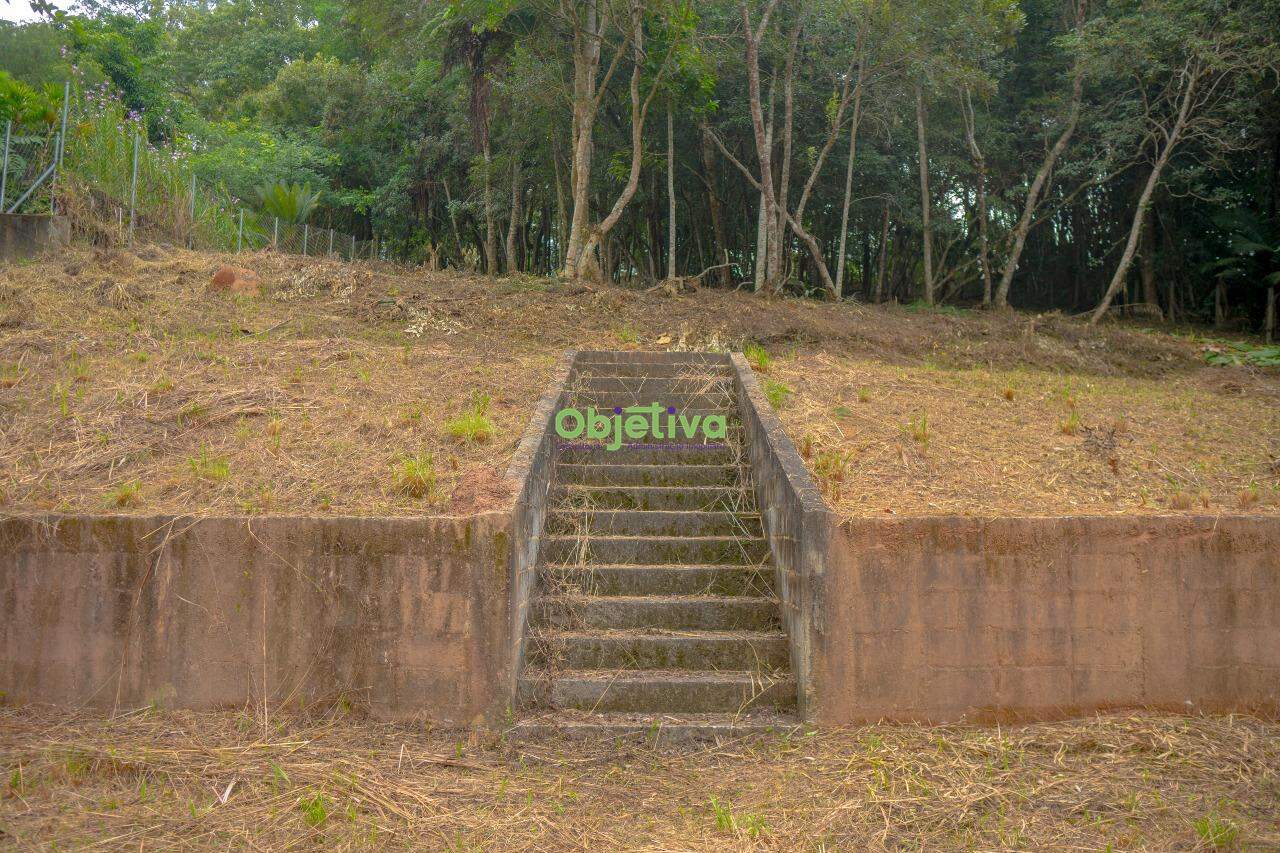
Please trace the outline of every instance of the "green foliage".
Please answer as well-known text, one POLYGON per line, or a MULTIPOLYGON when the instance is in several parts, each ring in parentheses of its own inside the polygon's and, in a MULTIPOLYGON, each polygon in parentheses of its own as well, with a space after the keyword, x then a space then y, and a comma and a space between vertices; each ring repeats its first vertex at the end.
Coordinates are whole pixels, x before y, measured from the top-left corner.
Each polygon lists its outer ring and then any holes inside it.
POLYGON ((138 481, 134 480, 121 484, 110 491, 102 498, 105 506, 120 508, 134 506, 141 503, 141 486, 138 481))
POLYGON ((780 409, 787 405, 794 392, 793 389, 781 382, 771 379, 765 378, 762 385, 765 396, 772 407, 776 409, 780 409))
POLYGON ((8 73, 0 69, 0 124, 11 120, 17 125, 23 125, 33 129, 38 129, 52 125, 59 120, 63 92, 55 84, 49 83, 39 90, 19 80, 15 79, 8 73))
POLYGON ((763 373, 767 373, 772 363, 772 358, 764 347, 758 344, 753 343, 749 343, 744 346, 743 354, 753 370, 763 373))
POLYGON ((446 433, 456 440, 469 443, 485 443, 493 437, 495 430, 494 424, 487 415, 490 399, 489 395, 476 392, 467 410, 456 417, 445 422, 446 433))
POLYGON ((432 494, 436 486, 437 475, 432 454, 427 454, 403 459, 395 473, 395 483, 398 491, 413 498, 423 498, 432 494))
POLYGON ((1280 367, 1280 344, 1266 345, 1259 345, 1238 341, 1223 341, 1206 344, 1203 348, 1203 358, 1207 363, 1217 365, 1248 365, 1260 367, 1280 367))
POLYGON ((298 802, 298 809, 302 812, 303 818, 310 826, 317 827, 328 819, 331 805, 325 796, 321 793, 317 793, 309 797, 300 798, 298 802))
POLYGON ((214 455, 207 446, 202 446, 196 456, 187 459, 188 468, 192 475, 198 480, 209 482, 219 482, 228 478, 230 472, 229 463, 226 457, 214 455))
POLYGON ((1206 844, 1216 849, 1234 846, 1239 836, 1239 829, 1231 822, 1212 815, 1207 815, 1193 821, 1193 826, 1198 837, 1206 844))
POLYGON ((318 196, 309 185, 275 183, 259 187, 257 192, 262 211, 267 216, 277 218, 284 224, 300 224, 306 221, 315 206, 318 196))

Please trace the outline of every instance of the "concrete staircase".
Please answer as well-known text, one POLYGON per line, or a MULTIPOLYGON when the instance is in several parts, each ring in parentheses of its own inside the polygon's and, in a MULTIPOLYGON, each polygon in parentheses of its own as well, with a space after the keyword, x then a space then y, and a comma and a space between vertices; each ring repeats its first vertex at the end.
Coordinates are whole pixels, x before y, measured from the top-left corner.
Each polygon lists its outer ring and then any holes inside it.
POLYGON ((795 683, 790 672, 788 641, 781 626, 773 576, 745 452, 731 366, 711 359, 679 364, 648 361, 639 353, 634 360, 580 360, 570 377, 563 405, 601 410, 654 403, 675 407, 680 414, 723 414, 729 427, 724 441, 644 438, 645 447, 609 451, 598 443, 557 448, 540 551, 537 589, 530 608, 525 665, 519 686, 524 715, 518 727, 525 733, 586 731, 616 733, 662 730, 669 736, 748 732, 794 727, 795 683))

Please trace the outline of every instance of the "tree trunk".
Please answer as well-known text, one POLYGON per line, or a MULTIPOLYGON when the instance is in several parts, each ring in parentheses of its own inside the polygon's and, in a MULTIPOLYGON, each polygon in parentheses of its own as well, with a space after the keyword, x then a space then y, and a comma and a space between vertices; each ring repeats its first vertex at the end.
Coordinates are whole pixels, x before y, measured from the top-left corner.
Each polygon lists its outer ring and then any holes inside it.
MULTIPOLYGON (((768 266, 770 231, 768 225, 770 218, 770 205, 764 189, 759 190, 760 199, 757 228, 756 257, 754 276, 754 291, 759 292, 764 288, 768 272, 768 266)), ((771 85, 770 94, 768 123, 765 132, 764 147, 771 159, 772 154, 774 117, 774 85, 771 85)))
POLYGON ((483 186, 483 199, 485 227, 485 241, 484 245, 486 272, 493 277, 499 273, 496 229, 492 199, 492 182, 491 178, 492 156, 489 134, 486 130, 483 140, 484 179, 483 186))
POLYGON ((583 251, 584 258, 590 258, 599 244, 606 239, 621 217, 637 190, 643 158, 643 134, 648 108, 662 81, 667 65, 666 60, 653 79, 648 93, 642 101, 640 93, 640 82, 643 70, 644 52, 642 6, 641 0, 633 0, 630 7, 631 23, 631 42, 633 49, 633 66, 629 87, 631 110, 631 163, 627 182, 608 214, 600 223, 589 231, 583 251))
POLYGON ((1271 344, 1275 338, 1275 333, 1277 309, 1277 290, 1280 290, 1279 286, 1273 286, 1268 288, 1267 293, 1266 306, 1264 322, 1264 338, 1266 343, 1271 344))
POLYGON ((521 180, 521 173, 522 169, 520 159, 518 155, 513 158, 512 171, 511 204, 510 221, 506 237, 505 246, 507 265, 507 271, 509 275, 519 272, 518 239, 520 227, 523 223, 522 201, 523 191, 521 180))
POLYGON ((564 276, 571 279, 580 277, 592 259, 584 258, 590 221, 590 182, 593 154, 593 129, 598 105, 596 76, 600 61, 604 22, 595 0, 584 0, 585 13, 581 25, 575 16, 573 42, 573 62, 574 68, 572 114, 572 158, 570 168, 571 196, 573 208, 565 257, 564 276))
POLYGON ((1139 268, 1142 287, 1143 301, 1156 317, 1163 318, 1161 310, 1156 277, 1154 258, 1155 247, 1154 224, 1149 211, 1142 229, 1141 248, 1139 255, 1139 268))
MULTIPOLYGON (((761 99, 759 72, 759 43, 766 32, 770 15, 777 5, 778 0, 770 0, 763 13, 757 29, 752 27, 747 0, 742 0, 741 13, 744 26, 746 68, 748 81, 748 91, 753 131, 761 173, 760 188, 764 203, 766 226, 766 246, 772 243, 780 249, 780 242, 772 239, 776 231, 778 216, 771 164, 771 140, 766 140, 764 117, 761 99)), ((762 286, 773 290, 778 283, 776 276, 777 262, 775 257, 766 257, 766 275, 762 286)), ((758 252, 757 265, 761 262, 758 252)))
MULTIPOLYGON (((1020 217, 1012 236, 1013 242, 1009 255, 1005 261, 995 298, 995 306, 1002 309, 1008 307, 1008 297, 1013 277, 1017 269, 1031 225, 1032 218, 1039 203, 1040 195, 1051 172, 1070 140, 1078 123, 1083 95, 1083 66, 1078 58, 1074 64, 1071 101, 1067 122, 1039 168, 1028 191, 1020 217)), ((1086 15, 1087 0, 1077 0, 1076 35, 1081 35, 1086 15)))
POLYGON ((934 287, 933 274, 931 208, 928 174, 928 159, 926 139, 926 122, 922 86, 915 88, 918 141, 919 175, 922 216, 922 236, 924 275, 924 299, 927 305, 934 305, 934 287))
POLYGON ((887 196, 885 199, 881 234, 877 277, 872 301, 877 304, 882 300, 887 265, 890 228, 890 203, 887 196))
POLYGON ((668 254, 667 277, 673 280, 676 276, 676 204, 674 171, 675 167, 674 124, 672 107, 668 106, 667 117, 667 142, 668 146, 667 159, 668 228, 668 254))
POLYGON ((836 274, 834 282, 837 300, 843 293, 843 280, 846 261, 846 243, 854 166, 856 157, 856 146, 860 121, 862 92, 865 76, 865 57, 863 53, 863 41, 866 27, 860 27, 858 39, 859 43, 856 55, 858 64, 857 78, 854 89, 854 103, 844 189, 836 274))
POLYGON ((1166 136, 1140 196, 1137 209, 1134 214, 1123 253, 1102 300, 1090 317, 1089 324, 1094 325, 1105 314, 1116 294, 1125 281, 1136 250, 1151 198, 1172 152, 1180 140, 1189 114, 1198 78, 1198 69, 1188 73, 1186 87, 1182 95, 1178 114, 1173 127, 1166 136))
POLYGON ((970 91, 966 86, 963 107, 967 140, 977 168, 977 189, 979 236, 979 262, 983 278, 983 307, 989 307, 992 301, 993 283, 990 265, 989 238, 989 218, 986 185, 987 167, 984 155, 976 139, 976 117, 972 105, 970 91))
MULTIPOLYGON (((701 136, 701 154, 705 180, 707 185, 710 214, 717 253, 713 253, 713 263, 728 263, 727 241, 724 228, 722 203, 716 189, 716 178, 714 152, 709 129, 704 123, 701 136)), ((722 285, 727 287, 731 280, 731 270, 726 266, 716 271, 722 285)))

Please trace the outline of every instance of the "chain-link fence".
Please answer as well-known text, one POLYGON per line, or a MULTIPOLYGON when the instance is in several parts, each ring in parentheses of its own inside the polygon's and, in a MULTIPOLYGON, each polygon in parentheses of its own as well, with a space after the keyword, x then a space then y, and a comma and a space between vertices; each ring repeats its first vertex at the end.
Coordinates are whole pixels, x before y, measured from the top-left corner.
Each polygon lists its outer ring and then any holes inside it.
POLYGON ((63 104, 59 122, 45 127, 28 127, 11 119, 4 122, 3 145, 0 155, 0 213, 53 213, 55 202, 54 184, 57 178, 66 132, 70 87, 69 83, 64 86, 63 104))
POLYGON ((103 87, 75 93, 66 85, 60 121, 46 128, 28 129, 8 121, 3 166, 0 211, 34 213, 60 212, 70 214, 77 229, 96 240, 131 244, 142 239, 179 243, 194 249, 234 252, 271 248, 282 253, 353 260, 400 261, 375 234, 370 240, 308 222, 288 222, 242 204, 223 187, 198 181, 186 153, 169 144, 153 145, 146 138, 141 121, 103 87))

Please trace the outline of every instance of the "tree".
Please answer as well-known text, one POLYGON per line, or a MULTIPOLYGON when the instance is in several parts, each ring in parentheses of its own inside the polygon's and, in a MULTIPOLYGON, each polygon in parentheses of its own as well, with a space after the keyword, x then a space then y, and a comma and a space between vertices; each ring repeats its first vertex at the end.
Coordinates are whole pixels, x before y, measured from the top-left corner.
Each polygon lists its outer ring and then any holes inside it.
POLYGON ((1226 8, 1211 0, 1155 0, 1132 8, 1093 36, 1098 61, 1111 64, 1117 73, 1126 68, 1133 81, 1132 116, 1139 147, 1150 158, 1150 168, 1137 201, 1125 244, 1108 285, 1089 322, 1094 325, 1106 313, 1127 275, 1136 251, 1152 196, 1172 158, 1185 146, 1195 147, 1197 156, 1212 161, 1251 143, 1235 130, 1243 112, 1251 108, 1254 82, 1260 75, 1280 70, 1280 45, 1255 25, 1275 6, 1266 2, 1239 3, 1226 8))

